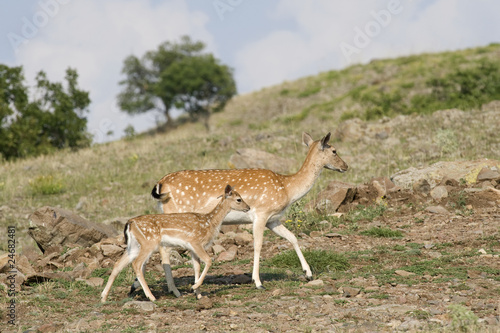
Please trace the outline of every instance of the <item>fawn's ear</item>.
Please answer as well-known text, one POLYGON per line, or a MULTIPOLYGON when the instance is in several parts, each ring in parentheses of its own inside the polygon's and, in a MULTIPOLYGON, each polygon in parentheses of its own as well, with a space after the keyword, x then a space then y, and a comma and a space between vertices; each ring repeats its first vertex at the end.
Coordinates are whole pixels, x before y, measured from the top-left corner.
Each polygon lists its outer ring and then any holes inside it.
POLYGON ((226 198, 232 195, 233 187, 232 189, 231 185, 228 184, 225 189, 225 196, 226 198))
POLYGON ((330 139, 331 135, 330 131, 326 136, 322 138, 321 143, 321 150, 325 150, 324 149, 329 147, 328 143, 330 139))
POLYGON ((309 147, 312 142, 314 142, 314 141, 310 134, 309 134, 305 132, 303 132, 302 136, 303 142, 305 145, 309 147))

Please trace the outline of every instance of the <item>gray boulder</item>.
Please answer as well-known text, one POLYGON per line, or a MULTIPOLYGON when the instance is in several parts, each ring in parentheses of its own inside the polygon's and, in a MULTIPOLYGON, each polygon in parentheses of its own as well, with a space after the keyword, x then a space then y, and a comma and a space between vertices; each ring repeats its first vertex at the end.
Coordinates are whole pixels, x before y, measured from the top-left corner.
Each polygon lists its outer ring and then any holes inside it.
POLYGON ((45 206, 36 211, 29 216, 30 224, 28 233, 36 242, 42 252, 51 246, 59 245, 64 246, 74 246, 89 247, 105 238, 115 237, 119 233, 111 227, 91 222, 65 209, 45 206))

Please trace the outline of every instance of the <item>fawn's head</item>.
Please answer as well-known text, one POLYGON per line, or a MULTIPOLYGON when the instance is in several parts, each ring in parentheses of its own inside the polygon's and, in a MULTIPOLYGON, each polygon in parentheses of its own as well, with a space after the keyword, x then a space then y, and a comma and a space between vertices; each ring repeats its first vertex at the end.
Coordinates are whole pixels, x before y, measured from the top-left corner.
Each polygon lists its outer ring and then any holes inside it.
POLYGON ((303 141, 309 148, 315 163, 319 163, 323 165, 323 167, 332 170, 341 172, 345 172, 348 168, 348 166, 337 154, 335 147, 328 144, 331 134, 329 133, 320 140, 316 141, 315 142, 309 134, 304 132, 303 135, 303 141))
POLYGON ((235 191, 233 187, 230 186, 232 185, 227 185, 225 189, 224 197, 230 204, 231 209, 239 211, 247 212, 250 210, 250 206, 242 199, 239 193, 235 191))

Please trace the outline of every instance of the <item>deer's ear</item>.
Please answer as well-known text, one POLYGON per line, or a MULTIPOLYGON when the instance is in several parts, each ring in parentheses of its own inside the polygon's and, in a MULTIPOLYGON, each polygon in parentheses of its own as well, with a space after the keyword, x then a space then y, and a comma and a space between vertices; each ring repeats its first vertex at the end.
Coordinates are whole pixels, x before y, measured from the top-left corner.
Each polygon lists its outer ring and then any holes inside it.
POLYGON ((321 150, 325 150, 324 149, 329 147, 328 143, 330 139, 331 135, 330 131, 326 136, 322 138, 321 143, 321 150))
POLYGON ((231 185, 228 184, 225 189, 225 196, 226 198, 232 195, 233 187, 232 189, 231 185))
POLYGON ((308 133, 304 132, 303 132, 302 136, 303 142, 305 145, 309 147, 312 143, 313 142, 314 142, 313 138, 308 133))

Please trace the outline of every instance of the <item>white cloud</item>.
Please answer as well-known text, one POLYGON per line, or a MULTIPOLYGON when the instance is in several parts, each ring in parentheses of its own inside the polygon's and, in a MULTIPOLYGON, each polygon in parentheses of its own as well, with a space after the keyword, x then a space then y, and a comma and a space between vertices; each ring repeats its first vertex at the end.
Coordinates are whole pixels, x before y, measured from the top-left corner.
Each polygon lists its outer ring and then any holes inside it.
POLYGON ((24 66, 26 78, 32 82, 37 72, 42 69, 47 73, 51 81, 63 81, 65 71, 68 67, 77 68, 81 88, 90 91, 92 103, 88 126, 89 131, 96 135, 97 140, 102 141, 109 130, 113 130, 115 139, 123 134, 123 130, 130 122, 138 131, 154 126, 153 115, 130 117, 116 109, 115 99, 120 89, 118 82, 122 79, 121 72, 124 58, 131 54, 142 56, 146 51, 154 49, 162 42, 168 40, 177 40, 182 35, 187 34, 206 43, 212 52, 214 48, 214 40, 205 27, 209 18, 201 12, 191 12, 184 1, 171 1, 155 4, 138 0, 123 1, 119 0, 102 1, 91 0, 87 1, 72 1, 60 7, 55 15, 25 44, 20 46, 17 55, 17 62, 24 66))
POLYGON ((236 55, 238 81, 244 83, 243 92, 326 70, 342 68, 354 62, 366 62, 374 58, 393 57, 407 54, 455 49, 487 44, 496 41, 500 41, 500 21, 494 17, 494 13, 500 13, 500 2, 482 1, 473 3, 455 0, 439 0, 424 3, 413 1, 396 0, 358 1, 354 2, 323 0, 318 0, 313 2, 297 0, 280 0, 270 17, 274 20, 292 20, 297 28, 292 31, 275 31, 240 50, 236 55), (344 56, 341 46, 348 44, 355 47, 357 51, 344 56), (356 42, 362 41, 367 38, 366 43, 358 43, 362 47, 357 47, 356 42), (380 17, 382 12, 390 17, 380 17))

